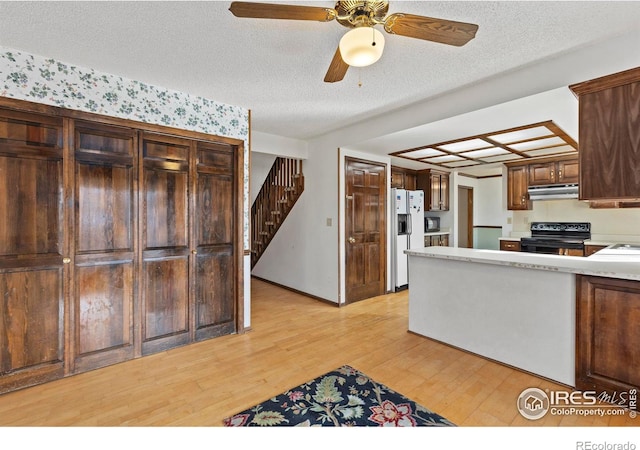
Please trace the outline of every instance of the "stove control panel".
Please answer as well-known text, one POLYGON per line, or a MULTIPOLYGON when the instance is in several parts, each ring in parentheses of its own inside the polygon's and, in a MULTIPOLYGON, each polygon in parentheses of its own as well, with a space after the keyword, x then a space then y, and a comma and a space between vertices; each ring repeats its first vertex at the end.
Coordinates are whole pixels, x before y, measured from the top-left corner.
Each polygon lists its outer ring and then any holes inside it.
POLYGON ((588 233, 590 232, 590 223, 578 223, 558 222, 554 223, 550 222, 532 222, 530 229, 533 232, 549 232, 558 234, 579 232, 588 233))

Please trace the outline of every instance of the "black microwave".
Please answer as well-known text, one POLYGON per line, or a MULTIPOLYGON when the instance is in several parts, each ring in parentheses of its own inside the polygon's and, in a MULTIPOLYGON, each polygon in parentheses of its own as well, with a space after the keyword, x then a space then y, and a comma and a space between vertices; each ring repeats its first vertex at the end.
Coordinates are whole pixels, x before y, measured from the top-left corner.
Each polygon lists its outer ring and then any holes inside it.
POLYGON ((424 224, 425 232, 429 232, 440 231, 440 218, 438 217, 425 217, 424 220, 424 224))

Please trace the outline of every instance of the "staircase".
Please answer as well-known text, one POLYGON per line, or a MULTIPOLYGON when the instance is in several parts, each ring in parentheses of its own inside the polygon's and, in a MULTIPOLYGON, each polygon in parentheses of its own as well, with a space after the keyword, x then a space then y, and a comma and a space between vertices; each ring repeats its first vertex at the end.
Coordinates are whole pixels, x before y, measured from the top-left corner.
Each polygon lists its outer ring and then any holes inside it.
POLYGON ((274 162, 251 209, 251 232, 252 236, 251 265, 252 269, 260 258, 293 207, 304 190, 304 178, 302 172, 302 161, 293 159, 277 157, 274 162))

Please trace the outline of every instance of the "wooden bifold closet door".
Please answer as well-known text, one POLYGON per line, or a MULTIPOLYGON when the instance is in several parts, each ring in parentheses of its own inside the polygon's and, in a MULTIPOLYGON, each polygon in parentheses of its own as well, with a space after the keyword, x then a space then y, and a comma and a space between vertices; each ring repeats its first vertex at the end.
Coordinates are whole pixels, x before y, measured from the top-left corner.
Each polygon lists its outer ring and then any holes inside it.
POLYGON ((64 370, 64 319, 66 308, 63 291, 65 267, 63 260, 67 236, 63 223, 63 127, 60 119, 0 110, 0 392, 61 377, 64 370))
POLYGON ((133 358, 135 354, 134 329, 134 320, 136 249, 136 200, 135 196, 136 176, 134 168, 136 164, 136 132, 130 129, 78 122, 75 127, 74 139, 75 173, 74 193, 75 197, 74 225, 75 245, 73 272, 72 350, 74 355, 72 371, 80 371, 100 367, 133 358))
POLYGON ((207 135, 185 132, 173 135, 128 126, 126 121, 95 121, 84 117, 64 117, 0 108, 0 394, 25 387, 198 341, 237 332, 242 311, 240 302, 242 277, 242 162, 241 147, 224 141, 207 140, 207 135))

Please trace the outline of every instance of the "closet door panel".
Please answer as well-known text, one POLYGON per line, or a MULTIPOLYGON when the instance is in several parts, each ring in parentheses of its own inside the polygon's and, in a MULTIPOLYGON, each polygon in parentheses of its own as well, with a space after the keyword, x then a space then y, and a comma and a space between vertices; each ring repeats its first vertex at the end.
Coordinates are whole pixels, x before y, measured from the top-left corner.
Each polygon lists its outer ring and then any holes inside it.
POLYGON ((195 224, 195 244, 197 251, 195 278, 195 326, 196 340, 199 340, 236 332, 236 303, 235 280, 237 275, 234 268, 235 252, 234 240, 235 232, 235 214, 236 194, 234 184, 234 150, 232 146, 199 143, 197 148, 196 191, 194 220, 195 224))
POLYGON ((108 166, 83 163, 79 163, 77 172, 79 216, 77 232, 77 253, 122 250, 133 251, 131 231, 132 213, 132 191, 133 171, 131 167, 108 166))
POLYGON ((198 280, 196 292, 196 334, 198 338, 208 338, 235 332, 235 313, 234 302, 229 301, 234 298, 234 284, 228 281, 233 279, 233 253, 231 247, 220 248, 213 252, 206 254, 198 254, 196 279, 198 280))
POLYGON ((65 315, 63 251, 65 247, 65 236, 63 224, 63 180, 62 121, 55 118, 0 109, 0 393, 62 377, 64 373, 64 319, 65 315))
POLYGON ((81 266, 76 269, 77 294, 81 301, 81 307, 79 315, 78 340, 78 355, 85 355, 93 352, 133 345, 132 323, 133 295, 132 284, 125 281, 131 279, 133 275, 133 264, 129 262, 115 263, 81 266))
POLYGON ((146 301, 143 337, 145 342, 159 338, 188 332, 188 299, 185 294, 188 290, 188 257, 184 256, 173 259, 166 258, 162 260, 145 262, 145 295, 146 301))
POLYGON ((190 323, 191 319, 189 297, 190 268, 189 227, 189 169, 190 141, 178 138, 145 133, 142 142, 143 161, 141 178, 143 183, 141 196, 143 200, 142 215, 142 228, 143 256, 141 313, 142 329, 142 354, 147 354, 186 344, 192 340, 190 323))
POLYGON ((77 122, 75 129, 75 252, 74 261, 73 372, 81 372, 134 358, 136 351, 134 332, 134 308, 136 292, 135 274, 136 260, 135 234, 136 188, 135 156, 136 136, 134 131, 130 129, 83 122, 77 122))
POLYGON ((188 247, 187 220, 188 205, 187 200, 187 173, 148 166, 145 170, 145 181, 144 185, 145 197, 145 222, 146 236, 145 249, 188 247))

